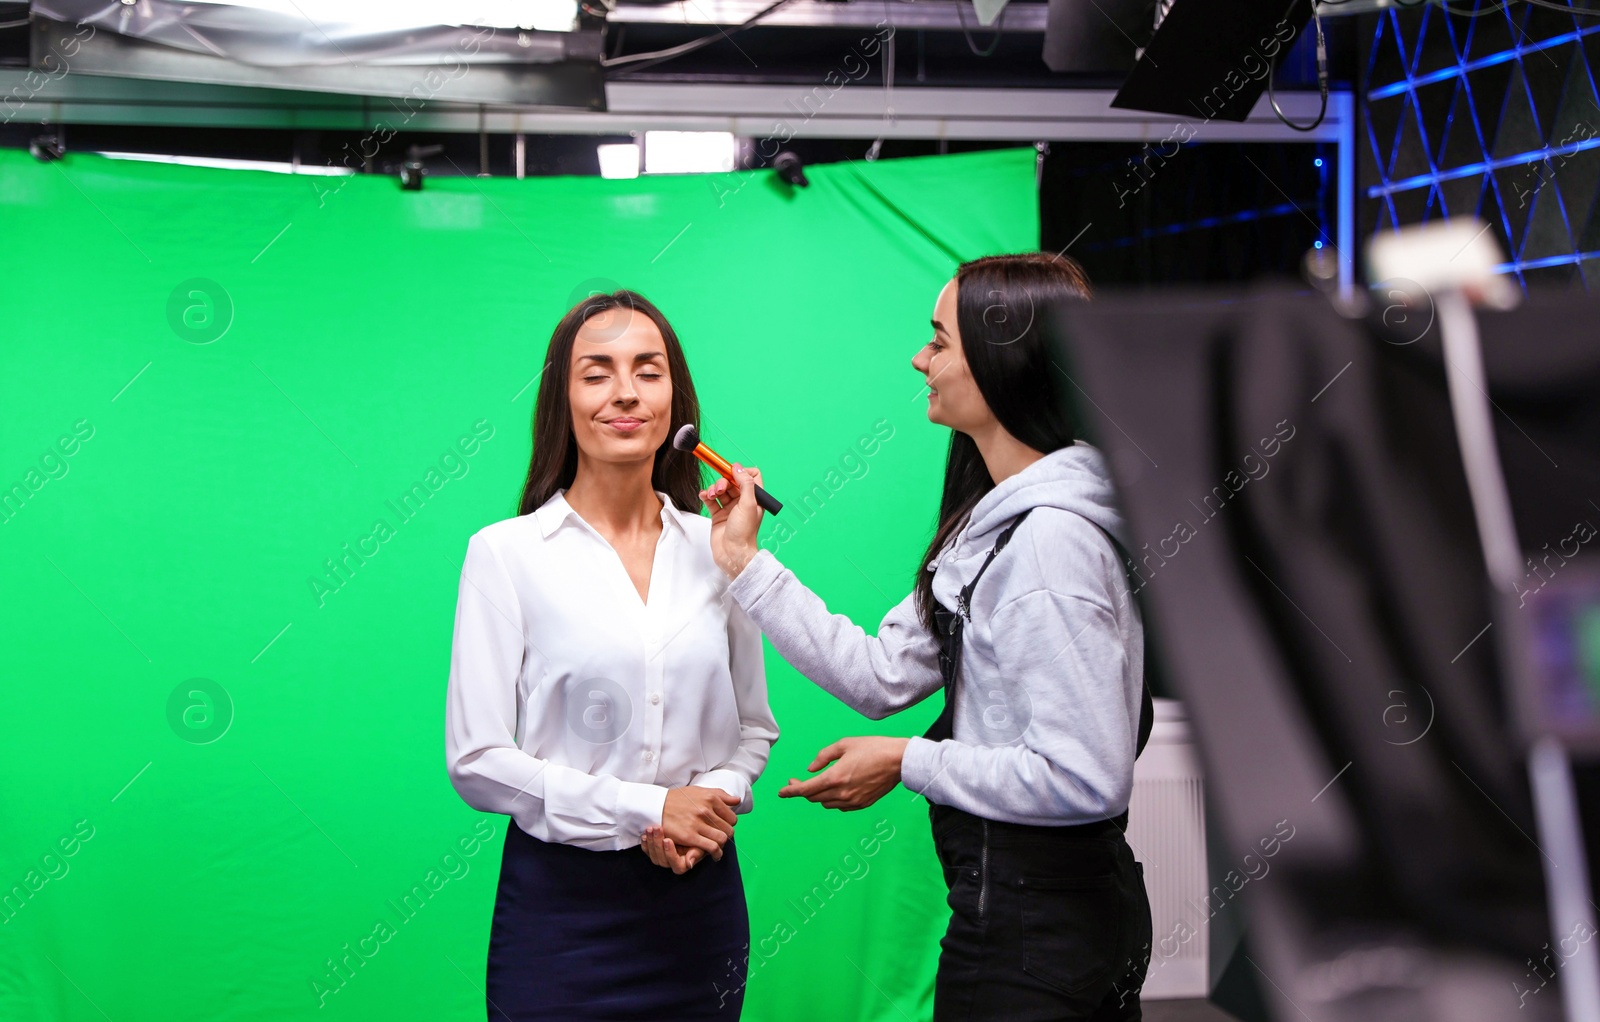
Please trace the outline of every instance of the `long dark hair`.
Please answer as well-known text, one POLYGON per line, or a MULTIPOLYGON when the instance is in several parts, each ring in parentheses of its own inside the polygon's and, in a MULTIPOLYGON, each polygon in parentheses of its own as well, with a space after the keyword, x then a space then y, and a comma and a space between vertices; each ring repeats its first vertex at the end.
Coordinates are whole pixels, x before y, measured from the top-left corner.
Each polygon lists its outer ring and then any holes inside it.
POLYGON ((665 343, 672 391, 670 433, 656 453, 652 473, 652 488, 666 493, 680 510, 699 513, 702 507, 698 494, 703 487, 700 463, 692 454, 675 449, 670 435, 687 422, 699 429, 699 406, 687 362, 675 331, 659 309, 639 293, 624 289, 591 296, 578 303, 561 318, 551 337, 537 395, 532 431, 532 455, 517 514, 526 515, 544 504, 557 490, 571 486, 577 469, 578 451, 572 428, 572 415, 568 391, 572 353, 576 334, 589 317, 615 310, 620 314, 642 313, 656 324, 665 343))
MULTIPOLYGON (((1083 267, 1069 257, 1037 253, 983 257, 960 265, 957 270, 957 328, 966 362, 982 397, 1003 427, 1020 442, 1045 454, 1073 444, 1078 434, 1069 403, 1063 400, 1046 335, 1048 312, 1060 300, 1088 300, 1092 291, 1083 267)), ((924 569, 965 524, 973 508, 995 485, 973 438, 957 430, 951 430, 938 525, 929 547, 919 562, 914 585, 918 617, 930 632, 934 627, 933 573, 924 569)))

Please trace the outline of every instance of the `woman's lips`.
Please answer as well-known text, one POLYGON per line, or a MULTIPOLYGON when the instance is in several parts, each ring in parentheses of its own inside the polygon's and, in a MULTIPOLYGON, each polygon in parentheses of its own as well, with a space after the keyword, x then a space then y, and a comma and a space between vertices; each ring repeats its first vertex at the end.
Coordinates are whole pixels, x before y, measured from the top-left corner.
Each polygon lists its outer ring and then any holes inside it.
POLYGON ((642 420, 626 418, 617 418, 609 421, 607 424, 621 432, 628 433, 633 432, 640 428, 643 424, 642 420))

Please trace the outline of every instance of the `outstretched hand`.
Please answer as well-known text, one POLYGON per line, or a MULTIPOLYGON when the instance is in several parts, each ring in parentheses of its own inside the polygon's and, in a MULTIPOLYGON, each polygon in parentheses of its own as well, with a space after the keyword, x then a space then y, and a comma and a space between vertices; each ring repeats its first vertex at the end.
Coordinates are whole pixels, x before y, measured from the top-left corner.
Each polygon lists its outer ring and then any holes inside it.
POLYGON ((734 480, 720 479, 699 493, 700 498, 712 515, 711 547, 714 560, 730 578, 736 577, 757 552, 757 538, 763 511, 755 499, 754 486, 762 484, 760 469, 734 464, 734 480))
POLYGON ((855 810, 871 806, 901 782, 901 761, 909 738, 861 736, 842 738, 819 751, 807 770, 815 771, 831 763, 823 772, 805 781, 790 780, 778 793, 780 797, 802 797, 832 809, 855 810))

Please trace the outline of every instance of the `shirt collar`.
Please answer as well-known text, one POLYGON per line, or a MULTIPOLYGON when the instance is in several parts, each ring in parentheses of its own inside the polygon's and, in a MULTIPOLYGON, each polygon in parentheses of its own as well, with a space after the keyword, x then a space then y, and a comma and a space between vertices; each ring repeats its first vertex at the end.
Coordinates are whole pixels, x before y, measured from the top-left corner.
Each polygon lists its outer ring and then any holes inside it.
MULTIPOLYGON (((565 488, 561 488, 533 513, 543 537, 548 538, 555 530, 569 519, 581 520, 577 513, 565 499, 565 488)), ((685 538, 689 538, 689 528, 684 519, 699 516, 676 507, 664 491, 654 491, 663 504, 662 518, 664 522, 671 521, 679 528, 685 538)))

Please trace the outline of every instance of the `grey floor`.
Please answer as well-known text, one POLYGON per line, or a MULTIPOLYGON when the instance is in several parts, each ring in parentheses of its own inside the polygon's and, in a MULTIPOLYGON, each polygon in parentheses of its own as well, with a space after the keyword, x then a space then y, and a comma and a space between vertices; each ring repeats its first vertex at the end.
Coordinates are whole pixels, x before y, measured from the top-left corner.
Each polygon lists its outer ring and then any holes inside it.
POLYGON ((1236 1022, 1235 1016, 1225 1012, 1203 999, 1183 1000, 1156 1000, 1144 999, 1141 1006, 1144 1022, 1236 1022))

